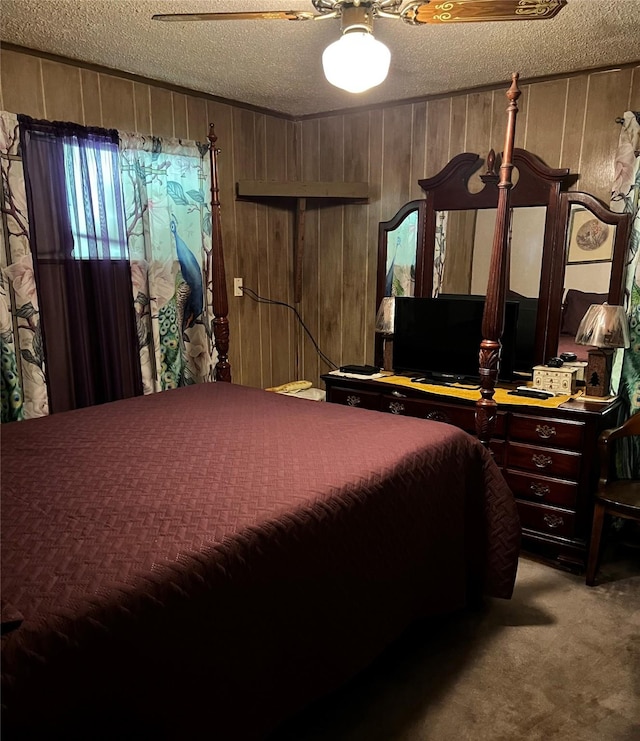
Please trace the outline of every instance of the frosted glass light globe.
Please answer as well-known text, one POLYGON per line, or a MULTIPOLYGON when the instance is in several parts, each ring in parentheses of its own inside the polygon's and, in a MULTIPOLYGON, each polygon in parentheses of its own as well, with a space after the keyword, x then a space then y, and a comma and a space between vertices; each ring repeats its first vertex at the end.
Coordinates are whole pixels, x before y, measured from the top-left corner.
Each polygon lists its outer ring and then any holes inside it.
POLYGON ((382 83, 388 74, 391 56, 388 48, 382 43, 374 38, 370 32, 350 31, 343 34, 339 40, 329 45, 325 50, 322 57, 323 68, 327 80, 335 86, 353 93, 363 92, 382 83))

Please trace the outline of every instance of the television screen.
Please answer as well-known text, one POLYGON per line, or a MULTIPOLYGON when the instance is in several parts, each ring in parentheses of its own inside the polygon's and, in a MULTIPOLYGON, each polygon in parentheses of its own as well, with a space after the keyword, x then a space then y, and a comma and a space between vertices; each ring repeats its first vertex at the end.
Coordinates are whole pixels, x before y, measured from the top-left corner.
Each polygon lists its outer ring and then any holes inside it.
MULTIPOLYGON (((479 347, 482 340, 482 319, 484 307, 484 297, 456 296, 457 297, 421 298, 397 297, 395 303, 395 325, 393 351, 394 372, 419 374, 436 379, 458 380, 479 379, 479 347)), ((519 302, 507 301, 505 305, 505 325, 501 341, 502 349, 499 379, 512 380, 514 373, 514 363, 519 302)))
MULTIPOLYGON (((507 291, 507 300, 516 301, 519 305, 517 317, 516 343, 513 364, 514 371, 520 374, 526 374, 531 377, 532 369, 535 364, 535 339, 537 319, 538 299, 523 296, 512 291, 507 291)), ((458 299, 468 299, 484 301, 485 296, 473 295, 447 294, 442 293, 439 298, 458 299)))

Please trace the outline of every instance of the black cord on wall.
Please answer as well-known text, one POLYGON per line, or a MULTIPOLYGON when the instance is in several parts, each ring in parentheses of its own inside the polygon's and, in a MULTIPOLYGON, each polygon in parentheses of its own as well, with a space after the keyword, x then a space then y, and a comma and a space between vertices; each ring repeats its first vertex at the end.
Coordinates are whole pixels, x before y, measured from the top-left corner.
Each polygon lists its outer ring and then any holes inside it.
POLYGON ((337 369, 337 367, 322 351, 314 338, 302 319, 297 309, 293 306, 285 302, 271 299, 261 296, 251 289, 243 285, 242 290, 250 298, 258 303, 262 303, 283 306, 293 311, 297 319, 311 341, 319 357, 332 369, 337 369))

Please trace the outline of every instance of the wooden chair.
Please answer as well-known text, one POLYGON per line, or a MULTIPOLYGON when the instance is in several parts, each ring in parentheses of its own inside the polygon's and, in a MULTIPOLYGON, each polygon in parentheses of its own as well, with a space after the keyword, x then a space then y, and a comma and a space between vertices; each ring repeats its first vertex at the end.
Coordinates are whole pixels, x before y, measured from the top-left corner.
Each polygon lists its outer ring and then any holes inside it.
POLYGON ((617 428, 605 430, 600 434, 598 441, 600 456, 600 477, 595 499, 595 505, 586 576, 586 585, 594 586, 598 563, 601 539, 605 515, 610 514, 618 517, 640 521, 640 479, 614 479, 613 454, 615 447, 613 441, 630 436, 640 436, 640 413, 636 413, 617 428))

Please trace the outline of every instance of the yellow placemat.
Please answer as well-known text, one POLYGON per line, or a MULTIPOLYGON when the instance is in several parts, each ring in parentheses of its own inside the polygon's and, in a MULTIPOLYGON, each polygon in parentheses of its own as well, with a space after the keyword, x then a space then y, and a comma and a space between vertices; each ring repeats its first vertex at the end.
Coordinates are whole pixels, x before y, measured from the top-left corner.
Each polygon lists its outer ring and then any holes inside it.
MULTIPOLYGON (((451 385, 444 386, 412 382, 408 377, 392 375, 370 379, 377 382, 397 386, 403 386, 409 388, 428 392, 439 395, 465 399, 476 401, 482 398, 479 389, 470 389, 464 385, 451 385)), ((496 388, 493 399, 499 404, 535 406, 550 408, 555 408, 580 394, 556 396, 545 399, 538 399, 507 394, 509 389, 496 388)))

